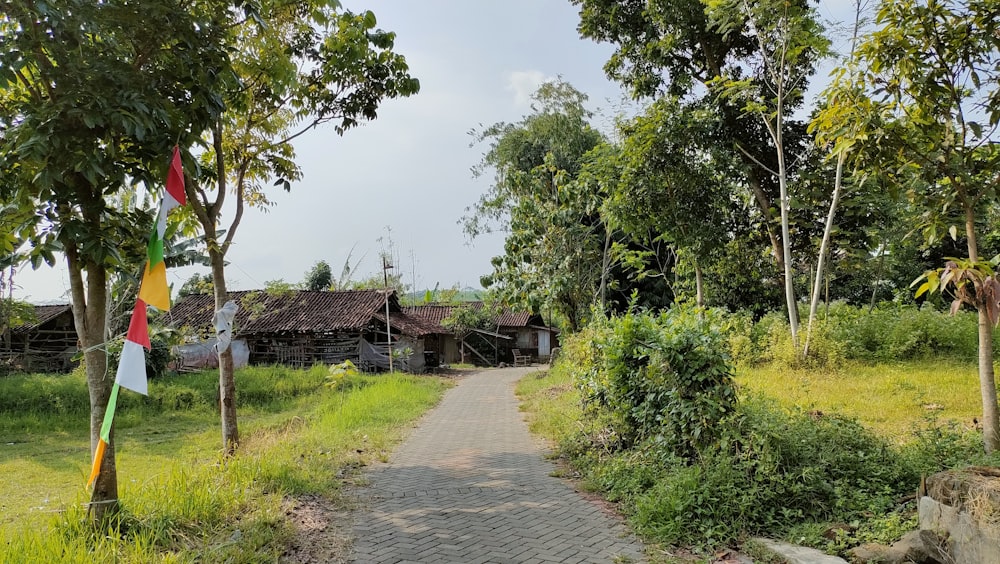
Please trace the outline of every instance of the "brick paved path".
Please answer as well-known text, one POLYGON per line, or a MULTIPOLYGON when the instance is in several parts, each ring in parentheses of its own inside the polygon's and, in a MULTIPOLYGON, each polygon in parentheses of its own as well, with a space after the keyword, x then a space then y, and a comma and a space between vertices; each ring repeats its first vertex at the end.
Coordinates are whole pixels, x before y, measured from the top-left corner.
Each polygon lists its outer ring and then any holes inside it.
POLYGON ((371 498, 362 508, 355 527, 354 561, 361 563, 595 563, 643 561, 641 545, 627 534, 619 520, 606 514, 599 505, 576 494, 564 481, 549 475, 555 467, 543 459, 541 446, 530 436, 513 392, 514 382, 533 369, 491 369, 468 376, 446 394, 441 404, 425 417, 409 439, 393 454, 389 463, 369 469, 370 486, 358 492, 362 498, 371 498))

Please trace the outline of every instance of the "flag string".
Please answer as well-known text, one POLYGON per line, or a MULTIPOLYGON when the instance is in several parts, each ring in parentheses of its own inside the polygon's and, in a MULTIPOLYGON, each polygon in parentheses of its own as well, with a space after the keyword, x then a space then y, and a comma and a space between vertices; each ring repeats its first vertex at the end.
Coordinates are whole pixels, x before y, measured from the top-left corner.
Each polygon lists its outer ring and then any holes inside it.
MULTIPOLYGON (((100 474, 102 464, 109 442, 120 389, 124 387, 145 395, 149 394, 145 362, 145 350, 151 350, 147 312, 147 303, 162 311, 170 311, 169 287, 166 282, 166 271, 164 259, 164 241, 167 214, 172 209, 186 204, 183 173, 179 147, 175 146, 168 171, 164 195, 160 202, 159 211, 147 244, 147 257, 137 297, 119 359, 115 381, 110 393, 93 458, 92 468, 87 483, 88 488, 93 486, 100 474)), ((101 348, 107 351, 107 341, 87 348, 85 352, 101 348)))

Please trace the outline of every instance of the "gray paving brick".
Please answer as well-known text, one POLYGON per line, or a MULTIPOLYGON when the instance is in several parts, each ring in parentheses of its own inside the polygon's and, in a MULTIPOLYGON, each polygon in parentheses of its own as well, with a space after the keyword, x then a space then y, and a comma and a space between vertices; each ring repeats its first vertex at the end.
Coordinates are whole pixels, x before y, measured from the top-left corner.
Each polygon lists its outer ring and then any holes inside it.
POLYGON ((513 384, 532 369, 490 369, 467 377, 446 394, 441 404, 426 416, 412 434, 385 463, 369 468, 366 474, 367 487, 354 491, 360 506, 355 526, 354 562, 500 564, 612 562, 620 555, 643 563, 643 547, 628 532, 620 520, 606 514, 595 504, 582 498, 564 482, 551 476, 553 464, 545 460, 538 442, 529 435, 513 391, 513 384))

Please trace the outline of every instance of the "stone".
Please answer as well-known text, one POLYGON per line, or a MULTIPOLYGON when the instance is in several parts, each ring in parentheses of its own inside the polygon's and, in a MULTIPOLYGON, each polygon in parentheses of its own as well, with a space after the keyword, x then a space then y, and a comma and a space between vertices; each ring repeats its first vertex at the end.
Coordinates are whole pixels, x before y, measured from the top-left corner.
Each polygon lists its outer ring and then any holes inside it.
POLYGON ((923 545, 929 556, 932 561, 943 562, 947 562, 950 558, 947 546, 947 540, 935 532, 930 530, 925 529, 918 532, 923 545))
POLYGON ((1000 469, 984 467, 972 467, 962 470, 941 472, 926 479, 926 495, 919 499, 918 510, 920 527, 924 546, 937 560, 957 564, 975 564, 1000 562, 1000 476, 1000 469))
POLYGON ((850 561, 859 564, 940 564, 939 560, 930 555, 919 530, 915 530, 906 534, 898 541, 889 546, 873 543, 864 544, 848 551, 850 561))
POLYGON ((847 564, 846 561, 838 557, 829 555, 815 549, 793 545, 782 542, 764 538, 759 538, 755 540, 779 556, 783 558, 790 564, 847 564))
POLYGON ((867 543, 848 550, 849 561, 856 564, 889 564, 891 560, 888 560, 889 547, 875 543, 867 543))
POLYGON ((926 564, 939 564, 939 560, 931 555, 925 544, 921 535, 921 531, 917 530, 908 533, 890 547, 889 548, 889 556, 891 562, 926 564))

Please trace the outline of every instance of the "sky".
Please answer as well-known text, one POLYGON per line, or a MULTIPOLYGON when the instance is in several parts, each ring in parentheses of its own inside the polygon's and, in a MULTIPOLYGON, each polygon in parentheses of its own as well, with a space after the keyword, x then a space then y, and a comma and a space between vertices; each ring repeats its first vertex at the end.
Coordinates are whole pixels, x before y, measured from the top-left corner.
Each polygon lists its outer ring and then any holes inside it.
MULTIPOLYGON (((615 109, 623 104, 624 91, 605 76, 603 67, 614 47, 578 37, 578 8, 565 0, 342 0, 345 9, 374 11, 380 28, 397 33, 395 51, 406 57, 412 75, 420 80, 421 90, 416 96, 383 102, 376 120, 339 136, 329 127, 321 127, 296 140, 295 149, 304 177, 287 192, 276 188, 269 196, 275 204, 266 210, 250 209, 244 216, 228 255, 227 282, 230 290, 259 289, 271 280, 299 283, 311 267, 321 259, 329 263, 336 277, 350 255, 355 280, 381 273, 380 252, 391 238, 403 282, 417 289, 454 286, 479 288, 479 278, 491 271, 490 258, 503 252, 503 233, 467 239, 459 220, 488 187, 491 177, 474 178, 470 169, 481 160, 485 146, 473 145, 469 132, 500 121, 515 122, 530 112, 530 95, 543 81, 560 77, 589 96, 597 127, 609 131, 615 109)), ((69 280, 62 260, 56 268, 24 266, 15 276, 14 298, 36 303, 68 303, 69 280)), ((852 0, 824 0, 819 5, 820 16, 835 22, 852 19, 852 0)), ((168 270, 168 280, 177 290, 193 273, 209 273, 207 266, 168 270)), ((827 72, 823 69, 814 80, 813 94, 819 91, 827 72)), ((847 42, 842 35, 834 41, 834 48, 842 51, 847 42)))

